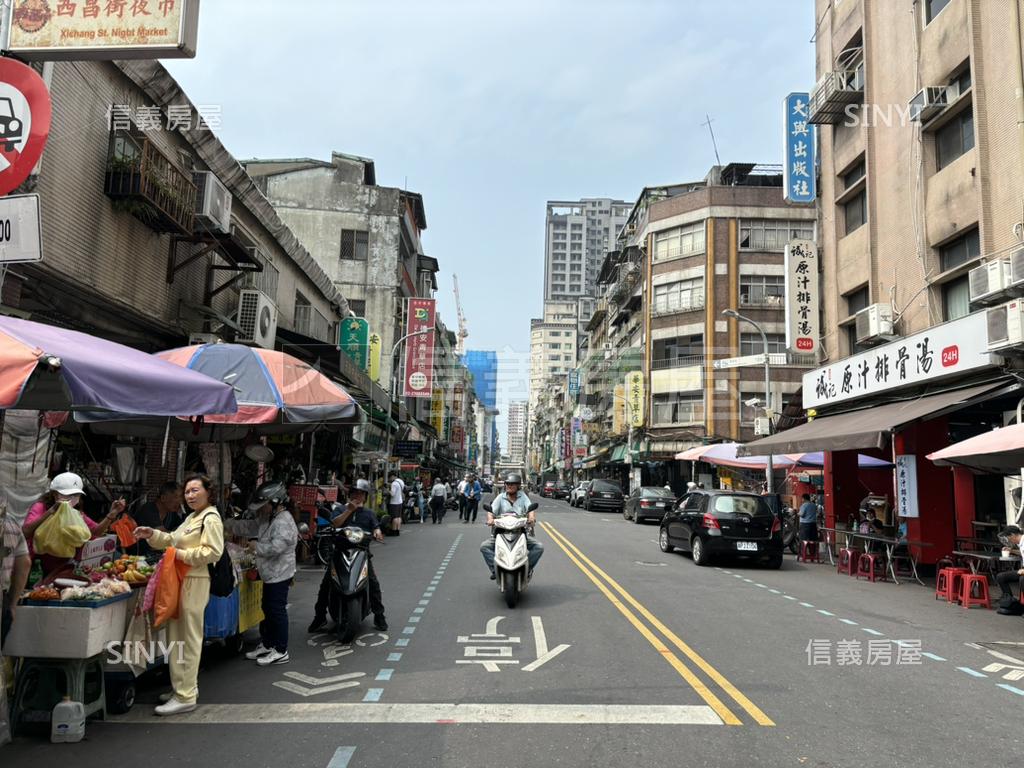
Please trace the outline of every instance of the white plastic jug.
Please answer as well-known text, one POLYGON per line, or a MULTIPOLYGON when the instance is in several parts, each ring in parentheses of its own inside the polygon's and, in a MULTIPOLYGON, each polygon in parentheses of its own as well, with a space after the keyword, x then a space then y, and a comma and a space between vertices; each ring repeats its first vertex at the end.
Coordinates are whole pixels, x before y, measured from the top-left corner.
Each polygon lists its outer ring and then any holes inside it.
POLYGON ((85 733, 85 712, 83 703, 73 701, 67 696, 53 708, 51 723, 51 743, 71 743, 81 741, 85 733))

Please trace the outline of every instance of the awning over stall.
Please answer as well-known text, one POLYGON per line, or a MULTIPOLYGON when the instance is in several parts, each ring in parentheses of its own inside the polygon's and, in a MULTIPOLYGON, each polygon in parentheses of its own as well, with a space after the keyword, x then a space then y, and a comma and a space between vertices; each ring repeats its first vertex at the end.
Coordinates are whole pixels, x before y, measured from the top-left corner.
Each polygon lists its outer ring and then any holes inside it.
POLYGON ((976 386, 919 397, 915 399, 889 403, 829 416, 822 416, 800 426, 745 444, 737 453, 741 456, 804 453, 818 451, 841 451, 885 448, 889 443, 892 431, 900 426, 965 404, 1005 384, 993 381, 976 386))

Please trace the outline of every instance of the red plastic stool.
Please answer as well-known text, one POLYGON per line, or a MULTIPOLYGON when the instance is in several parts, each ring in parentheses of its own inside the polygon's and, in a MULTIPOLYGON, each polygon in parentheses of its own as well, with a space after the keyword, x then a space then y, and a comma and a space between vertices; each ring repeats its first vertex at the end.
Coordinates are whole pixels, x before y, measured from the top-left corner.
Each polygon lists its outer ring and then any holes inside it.
POLYGON ((822 563, 820 552, 820 546, 818 541, 801 540, 801 545, 800 552, 797 558, 798 562, 811 562, 822 563))
POLYGON ((988 576, 979 574, 963 574, 961 578, 960 604, 966 609, 976 605, 980 605, 987 609, 990 609, 990 600, 988 586, 988 576), (977 590, 977 596, 974 595, 977 590))
POLYGON ((859 556, 856 578, 864 576, 873 582, 879 579, 886 580, 884 558, 880 555, 873 553, 864 553, 859 556))
POLYGON ((962 585, 962 581, 964 577, 973 574, 969 568, 954 567, 949 569, 949 580, 948 587, 947 602, 956 604, 959 600, 962 585))
POLYGON ((939 570, 936 581, 935 594, 935 599, 943 598, 948 602, 955 602, 959 594, 960 579, 962 575, 970 573, 968 569, 953 567, 947 567, 939 570))
POLYGON ((839 550, 839 560, 837 568, 838 573, 844 573, 851 576, 856 576, 860 555, 862 554, 860 550, 853 548, 845 547, 839 550))

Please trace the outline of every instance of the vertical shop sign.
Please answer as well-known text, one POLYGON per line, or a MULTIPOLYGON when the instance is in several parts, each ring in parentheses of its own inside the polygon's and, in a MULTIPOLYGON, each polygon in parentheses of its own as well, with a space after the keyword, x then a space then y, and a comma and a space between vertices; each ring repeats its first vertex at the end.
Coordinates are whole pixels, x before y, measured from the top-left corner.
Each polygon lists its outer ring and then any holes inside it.
POLYGON ((369 349, 368 344, 369 331, 367 319, 356 317, 343 320, 339 326, 339 345, 344 353, 362 370, 367 370, 369 349))
POLYGON ((570 396, 575 397, 579 395, 580 391, 580 373, 579 369, 572 369, 568 374, 568 392, 570 396))
POLYGON ((629 406, 627 416, 629 425, 635 428, 644 426, 644 383, 642 371, 634 371, 627 374, 625 379, 626 397, 629 406))
POLYGON ((912 454, 896 455, 896 483, 897 515, 908 518, 919 518, 916 467, 916 456, 912 454))
POLYGON ((370 379, 375 382, 378 382, 380 377, 380 370, 382 339, 379 333, 370 333, 368 339, 368 374, 370 379))
POLYGON ((443 433, 444 411, 444 394, 443 390, 439 388, 435 388, 432 393, 431 407, 430 414, 431 424, 439 437, 443 433))
POLYGON ((784 183, 784 198, 787 202, 804 204, 813 203, 816 198, 816 147, 815 126, 809 122, 809 93, 790 93, 784 100, 786 145, 785 150, 784 183))
POLYGON ((433 374, 435 331, 435 299, 409 298, 407 302, 406 335, 417 333, 406 340, 406 359, 403 393, 406 398, 430 398, 433 382, 433 374))
POLYGON ((785 311, 787 348, 793 352, 803 354, 816 354, 820 337, 819 322, 819 284, 818 249, 814 241, 794 239, 785 248, 785 286, 786 298, 785 311))
POLYGON ((625 414, 626 409, 625 388, 623 384, 618 384, 614 387, 613 394, 613 417, 612 430, 613 434, 620 434, 624 431, 624 427, 626 419, 625 414))

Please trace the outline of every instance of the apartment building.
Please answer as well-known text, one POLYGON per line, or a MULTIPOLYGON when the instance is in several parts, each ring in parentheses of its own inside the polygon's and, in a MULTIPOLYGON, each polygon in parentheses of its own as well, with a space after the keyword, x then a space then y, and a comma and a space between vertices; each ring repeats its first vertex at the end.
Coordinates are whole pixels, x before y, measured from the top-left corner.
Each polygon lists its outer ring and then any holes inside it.
POLYGON ((525 447, 527 427, 527 401, 514 401, 509 404, 507 434, 507 441, 509 456, 513 463, 522 464, 525 458, 525 447))

